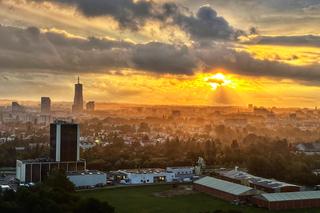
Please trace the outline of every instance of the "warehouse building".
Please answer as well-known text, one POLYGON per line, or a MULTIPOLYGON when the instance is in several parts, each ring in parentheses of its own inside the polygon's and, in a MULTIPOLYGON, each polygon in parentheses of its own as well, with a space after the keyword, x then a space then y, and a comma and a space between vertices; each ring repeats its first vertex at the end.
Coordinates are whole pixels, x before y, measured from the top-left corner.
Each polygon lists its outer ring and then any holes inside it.
POLYGON ((302 191, 301 192, 297 192, 275 193, 271 193, 263 194, 253 197, 251 201, 259 207, 261 207, 266 208, 270 210, 282 210, 287 209, 308 208, 319 208, 320 206, 320 191, 302 191))
POLYGON ((105 173, 98 171, 86 170, 88 171, 74 172, 67 172, 67 177, 75 186, 76 187, 85 187, 102 186, 106 185, 107 176, 106 173, 105 173))
POLYGON ((218 172, 218 177, 225 180, 236 183, 244 185, 249 186, 255 189, 270 193, 287 192, 296 192, 301 190, 300 186, 283 182, 271 179, 268 179, 252 175, 246 172, 238 170, 236 167, 234 170, 222 171, 218 172))
POLYGON ((136 184, 155 183, 162 183, 171 182, 175 179, 175 174, 171 172, 167 172, 166 170, 157 168, 155 169, 152 168, 148 169, 139 169, 125 170, 121 170, 110 172, 111 177, 117 182, 119 183, 130 184, 136 184))
POLYGON ((207 177, 202 178, 194 182, 194 189, 198 191, 206 193, 218 198, 228 201, 244 202, 249 200, 252 196, 257 194, 256 190, 250 187, 234 183, 219 179, 207 176, 207 177))

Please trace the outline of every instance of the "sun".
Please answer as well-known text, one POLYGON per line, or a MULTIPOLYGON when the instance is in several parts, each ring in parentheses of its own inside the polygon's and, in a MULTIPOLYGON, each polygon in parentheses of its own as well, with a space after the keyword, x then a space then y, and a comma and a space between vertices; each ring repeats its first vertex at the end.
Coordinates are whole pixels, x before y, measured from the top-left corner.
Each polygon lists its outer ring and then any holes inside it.
POLYGON ((233 82, 223 74, 221 73, 217 73, 211 76, 207 77, 206 76, 204 80, 211 86, 213 90, 215 90, 219 87, 231 85, 230 84, 233 82))

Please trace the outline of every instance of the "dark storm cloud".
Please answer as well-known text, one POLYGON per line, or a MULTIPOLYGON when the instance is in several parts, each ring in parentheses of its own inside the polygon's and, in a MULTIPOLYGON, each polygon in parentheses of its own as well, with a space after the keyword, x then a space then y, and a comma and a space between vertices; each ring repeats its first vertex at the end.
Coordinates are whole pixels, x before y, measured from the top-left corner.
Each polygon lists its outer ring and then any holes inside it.
POLYGON ((210 48, 205 49, 197 50, 197 56, 203 64, 204 68, 211 69, 214 67, 220 67, 241 75, 254 76, 269 77, 281 79, 288 79, 300 81, 304 83, 311 84, 320 84, 320 64, 316 64, 305 66, 295 66, 280 62, 267 60, 261 60, 255 59, 249 54, 245 52, 239 52, 223 47, 210 48))
POLYGON ((133 57, 133 61, 137 69, 146 69, 161 73, 165 71, 173 73, 182 74, 192 74, 193 70, 197 67, 197 61, 192 55, 189 50, 186 46, 178 47, 171 45, 157 42, 153 42, 145 45, 138 45, 134 48, 133 57))
MULTIPOLYGON (((233 8, 237 8, 241 9, 246 8, 252 10, 249 12, 267 12, 276 11, 284 13, 285 12, 303 12, 309 9, 313 9, 318 7, 320 4, 319 0, 235 0, 199 0, 202 4, 205 3, 209 3, 213 5, 221 6, 225 6, 233 8), (259 11, 256 11, 251 9, 255 9, 259 11)), ((187 2, 193 3, 196 1, 192 0, 187 0, 187 2)), ((186 0, 181 0, 184 1, 186 0)))
POLYGON ((116 41, 91 37, 86 39, 79 38, 67 37, 63 34, 51 32, 41 32, 36 28, 19 29, 19 28, 0 26, 0 70, 9 69, 29 69, 52 70, 59 72, 86 72, 112 69, 131 68, 153 72, 166 73, 191 73, 196 65, 192 56, 184 46, 170 45, 153 42, 139 45, 123 41, 116 41))
POLYGON ((186 8, 179 6, 174 3, 165 3, 161 4, 150 1, 140 0, 142 1, 126 0, 48 0, 31 0, 29 1, 41 2, 46 1, 73 6, 84 15, 88 17, 107 16, 114 18, 119 24, 120 28, 134 30, 139 30, 149 20, 156 20, 165 25, 169 24, 176 25, 190 35, 190 37, 196 41, 204 39, 221 40, 235 40, 239 34, 243 34, 242 31, 233 29, 225 19, 217 14, 215 10, 209 6, 201 6, 195 15, 186 8))
POLYGON ((320 36, 310 35, 303 35, 301 36, 272 36, 274 37, 268 36, 260 36, 256 38, 249 42, 249 43, 256 44, 278 45, 297 46, 305 46, 320 47, 320 36))
POLYGON ((8 71, 22 73, 32 70, 36 73, 75 73, 84 72, 91 73, 106 72, 109 70, 119 70, 129 68, 155 73, 188 74, 192 74, 197 70, 201 69, 206 70, 211 70, 215 68, 223 68, 238 74, 252 76, 261 76, 272 77, 282 79, 291 79, 310 84, 320 84, 320 65, 316 64, 308 66, 295 66, 275 61, 261 60, 254 59, 249 53, 235 51, 232 46, 228 47, 224 44, 211 44, 210 46, 196 45, 189 47, 182 45, 175 45, 156 42, 152 42, 144 44, 136 44, 123 41, 116 41, 91 37, 86 39, 71 37, 64 34, 51 32, 41 32, 36 28, 18 29, 20 28, 0 26, 0 72, 8 71))
POLYGON ((61 4, 73 5, 82 13, 86 16, 90 17, 103 16, 112 16, 119 23, 120 27, 133 29, 136 30, 142 25, 144 25, 145 21, 149 18, 157 18, 155 17, 161 18, 159 13, 154 10, 154 3, 145 1, 138 1, 136 2, 132 0, 54 0, 50 2, 57 2, 61 4))
POLYGON ((209 39, 216 38, 214 39, 236 40, 237 36, 245 33, 238 30, 234 30, 224 18, 217 15, 217 12, 209 6, 200 7, 195 16, 191 15, 187 16, 183 14, 179 14, 176 16, 174 18, 175 23, 191 35, 192 38, 196 40, 209 39))

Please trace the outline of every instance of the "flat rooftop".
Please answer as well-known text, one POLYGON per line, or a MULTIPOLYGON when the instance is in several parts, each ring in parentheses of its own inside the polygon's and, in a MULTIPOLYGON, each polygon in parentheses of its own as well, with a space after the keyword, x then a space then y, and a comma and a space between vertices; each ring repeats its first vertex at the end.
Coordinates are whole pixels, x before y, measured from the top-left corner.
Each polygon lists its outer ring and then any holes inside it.
POLYGON ((87 175, 101 175, 106 174, 106 173, 96 170, 87 170, 83 171, 73 172, 69 172, 65 173, 68 175, 66 176, 72 176, 87 175))
MULTIPOLYGON (((19 159, 16 161, 21 161, 23 163, 27 163, 25 164, 30 163, 30 164, 33 163, 46 163, 44 162, 51 163, 57 163, 59 162, 52 160, 54 159, 44 158, 39 158, 35 159, 31 159, 19 160, 19 159)), ((80 161, 68 161, 66 162, 62 161, 59 163, 67 163, 78 162, 82 162, 86 161, 83 159, 78 160, 80 161)))
POLYGON ((129 169, 125 170, 111 171, 117 173, 134 174, 150 174, 165 173, 166 171, 165 169, 157 168, 147 168, 143 169, 129 169))
POLYGON ((182 166, 180 167, 168 167, 165 169, 194 169, 194 167, 192 166, 183 166, 185 167, 182 166))

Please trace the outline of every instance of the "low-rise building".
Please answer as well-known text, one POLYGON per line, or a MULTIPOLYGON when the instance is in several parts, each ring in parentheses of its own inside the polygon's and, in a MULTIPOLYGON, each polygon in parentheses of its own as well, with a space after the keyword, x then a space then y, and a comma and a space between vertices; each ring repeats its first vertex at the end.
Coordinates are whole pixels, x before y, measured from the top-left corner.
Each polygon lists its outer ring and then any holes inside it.
POLYGON ((156 168, 155 169, 151 168, 149 169, 142 169, 122 170, 114 171, 110 173, 113 178, 116 182, 128 184, 137 184, 156 183, 160 183, 173 182, 175 175, 174 173, 165 171, 164 169, 160 169, 156 168))
POLYGON ((193 167, 167 167, 166 170, 168 172, 173 173, 175 174, 175 178, 178 180, 182 180, 186 178, 188 178, 192 179, 195 175, 195 168, 193 167))
POLYGON ((101 186, 106 185, 107 177, 106 173, 98 171, 97 171, 85 170, 87 171, 73 172, 68 172, 66 173, 67 177, 75 186, 76 187, 90 187, 94 186, 101 185, 101 186))
POLYGON ((311 155, 320 154, 320 143, 318 142, 314 142, 316 143, 301 143, 296 145, 296 148, 297 152, 306 154, 307 155, 311 155))
POLYGON ((236 168, 236 169, 232 170, 222 171, 218 172, 219 176, 219 178, 236 183, 244 185, 249 186, 258 190, 264 191, 269 193, 282 192, 293 192, 300 191, 301 187, 297 185, 287 183, 271 179, 264 178, 255 176, 243 171, 241 171, 236 168))
POLYGON ((320 191, 303 191, 299 192, 295 192, 277 193, 268 193, 259 195, 252 198, 254 204, 260 207, 266 208, 270 210, 282 210, 287 209, 308 208, 319 208, 320 206, 320 191))
POLYGON ((249 200, 252 196, 257 194, 256 190, 250 187, 234 183, 219 179, 207 176, 200 179, 194 182, 194 186, 193 186, 195 190, 202 192, 227 201, 236 201, 238 202, 245 201, 249 200))
POLYGON ((20 181, 20 183, 28 183, 32 182, 34 183, 41 182, 47 178, 51 171, 58 170, 62 170, 68 172, 86 171, 86 164, 85 160, 74 161, 62 162, 55 161, 48 159, 33 159, 31 160, 17 160, 16 163, 16 179, 20 181))

